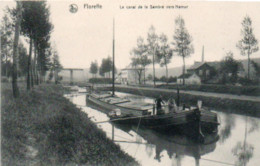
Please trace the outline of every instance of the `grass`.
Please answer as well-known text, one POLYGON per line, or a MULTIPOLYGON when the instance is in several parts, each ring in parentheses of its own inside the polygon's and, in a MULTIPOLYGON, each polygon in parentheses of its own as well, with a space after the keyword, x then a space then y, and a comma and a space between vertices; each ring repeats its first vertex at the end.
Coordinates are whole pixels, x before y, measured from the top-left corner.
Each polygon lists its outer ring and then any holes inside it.
POLYGON ((203 84, 195 85, 197 84, 178 85, 174 84, 176 85, 160 85, 156 86, 159 88, 172 89, 177 89, 177 85, 178 86, 180 90, 190 90, 206 92, 221 93, 231 94, 238 95, 258 96, 260 95, 260 87, 258 86, 243 86, 227 85, 209 84, 203 84))
POLYGON ((2 165, 139 165, 133 158, 121 151, 119 146, 114 144, 111 140, 106 137, 105 133, 96 127, 88 118, 86 114, 82 112, 73 104, 67 99, 63 97, 63 93, 64 89, 60 86, 48 84, 41 85, 28 92, 25 89, 25 85, 20 85, 20 97, 17 99, 12 98, 11 84, 4 83, 2 86, 2 110, 2 131, 1 140, 2 150, 2 165))

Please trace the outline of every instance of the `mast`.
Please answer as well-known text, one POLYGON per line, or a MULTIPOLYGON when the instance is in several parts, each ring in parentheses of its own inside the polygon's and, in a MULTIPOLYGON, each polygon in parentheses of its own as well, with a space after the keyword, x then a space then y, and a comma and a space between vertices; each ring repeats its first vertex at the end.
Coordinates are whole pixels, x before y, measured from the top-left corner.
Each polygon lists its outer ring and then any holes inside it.
POLYGON ((114 88, 114 83, 115 79, 114 81, 115 77, 115 69, 114 65, 116 64, 114 64, 115 58, 114 52, 116 51, 114 51, 115 47, 115 39, 114 38, 115 38, 114 34, 115 32, 114 27, 115 29, 114 25, 115 27, 115 22, 113 17, 113 46, 112 48, 113 60, 112 75, 112 94, 114 97, 115 86, 114 88))

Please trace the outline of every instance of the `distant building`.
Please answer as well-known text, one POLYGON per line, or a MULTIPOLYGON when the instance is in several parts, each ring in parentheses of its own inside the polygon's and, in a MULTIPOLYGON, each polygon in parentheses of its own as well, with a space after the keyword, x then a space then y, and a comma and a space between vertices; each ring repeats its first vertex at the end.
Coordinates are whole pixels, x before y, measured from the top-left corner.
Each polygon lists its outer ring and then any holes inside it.
POLYGON ((213 67, 207 62, 195 62, 194 65, 192 65, 188 70, 187 68, 187 73, 191 74, 195 73, 200 77, 201 81, 201 83, 206 83, 216 75, 216 69, 213 67))
POLYGON ((141 71, 140 81, 143 82, 144 80, 144 74, 143 70, 145 69, 141 68, 137 68, 127 67, 123 69, 118 73, 118 74, 116 78, 116 82, 123 84, 139 84, 139 74, 141 71))
MULTIPOLYGON (((185 84, 201 84, 201 78, 195 73, 186 73, 185 75, 184 73, 185 84)), ((180 84, 184 83, 183 82, 183 75, 180 75, 177 79, 177 83, 180 84)))

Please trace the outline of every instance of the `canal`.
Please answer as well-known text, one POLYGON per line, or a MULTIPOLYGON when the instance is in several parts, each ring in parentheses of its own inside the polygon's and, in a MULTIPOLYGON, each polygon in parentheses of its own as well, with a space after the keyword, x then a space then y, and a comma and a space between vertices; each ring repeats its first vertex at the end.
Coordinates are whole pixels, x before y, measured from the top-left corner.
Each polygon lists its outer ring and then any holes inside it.
MULTIPOLYGON (((86 94, 82 93, 72 93, 65 96, 90 117, 90 118, 99 128, 103 130, 110 139, 114 139, 114 142, 119 145, 121 149, 137 160, 142 165, 157 166, 161 165, 162 166, 205 166, 238 165, 257 166, 260 162, 260 129, 259 131, 260 123, 260 119, 247 116, 221 112, 217 110, 211 110, 218 114, 221 123, 218 132, 218 137, 213 139, 209 138, 207 143, 203 144, 195 143, 184 136, 179 135, 169 136, 160 134, 148 129, 126 126, 120 126, 109 122, 105 123, 96 123, 103 121, 108 121, 109 119, 105 113, 103 113, 101 109, 86 103, 86 94), (114 128, 114 132, 112 132, 112 128, 114 128)), ((153 103, 154 99, 130 94, 117 92, 116 95, 133 100, 153 103)))

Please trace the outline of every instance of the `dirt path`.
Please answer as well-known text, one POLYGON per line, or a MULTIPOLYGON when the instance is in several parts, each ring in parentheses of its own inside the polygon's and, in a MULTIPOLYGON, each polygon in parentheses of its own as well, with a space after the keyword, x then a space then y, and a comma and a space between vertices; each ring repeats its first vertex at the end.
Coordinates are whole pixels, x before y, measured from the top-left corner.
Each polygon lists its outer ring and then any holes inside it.
MULTIPOLYGON (((254 96, 236 95, 229 94, 217 93, 208 92, 194 91, 186 91, 180 90, 180 93, 184 94, 188 94, 198 96, 213 97, 225 99, 231 99, 238 100, 249 101, 260 102, 260 96, 254 96)), ((177 90, 171 89, 152 88, 150 87, 140 87, 134 86, 136 87, 131 86, 121 85, 116 85, 116 87, 121 87, 131 89, 149 90, 150 91, 166 92, 170 92, 177 93, 177 90)))

